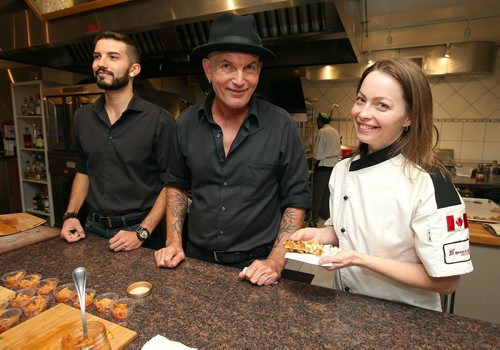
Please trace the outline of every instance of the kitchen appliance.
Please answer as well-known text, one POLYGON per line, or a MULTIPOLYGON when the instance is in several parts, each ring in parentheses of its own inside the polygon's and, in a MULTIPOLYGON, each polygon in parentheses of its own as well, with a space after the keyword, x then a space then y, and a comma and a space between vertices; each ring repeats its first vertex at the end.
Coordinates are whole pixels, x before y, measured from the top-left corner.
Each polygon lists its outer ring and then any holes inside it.
MULTIPOLYGON (((99 89, 95 84, 86 84, 84 85, 53 87, 43 89, 43 101, 47 117, 47 124, 46 139, 48 144, 49 160, 49 168, 51 172, 55 226, 62 226, 62 217, 67 207, 69 201, 76 165, 76 140, 74 132, 74 114, 76 110, 86 104, 93 103, 103 94, 103 90, 99 89)), ((84 222, 88 212, 87 206, 84 204, 79 212, 79 218, 81 222, 84 222)))

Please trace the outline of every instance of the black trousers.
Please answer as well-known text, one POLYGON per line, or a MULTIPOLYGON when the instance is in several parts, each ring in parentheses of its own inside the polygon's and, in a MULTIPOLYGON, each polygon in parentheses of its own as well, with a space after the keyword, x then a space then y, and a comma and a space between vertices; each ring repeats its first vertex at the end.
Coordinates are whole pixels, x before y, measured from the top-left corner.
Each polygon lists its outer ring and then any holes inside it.
POLYGON ((328 185, 331 173, 333 168, 329 167, 325 167, 317 166, 314 172, 313 179, 313 198, 311 219, 315 223, 318 221, 320 216, 324 219, 328 219, 330 215, 329 210, 329 200, 330 194, 328 185))

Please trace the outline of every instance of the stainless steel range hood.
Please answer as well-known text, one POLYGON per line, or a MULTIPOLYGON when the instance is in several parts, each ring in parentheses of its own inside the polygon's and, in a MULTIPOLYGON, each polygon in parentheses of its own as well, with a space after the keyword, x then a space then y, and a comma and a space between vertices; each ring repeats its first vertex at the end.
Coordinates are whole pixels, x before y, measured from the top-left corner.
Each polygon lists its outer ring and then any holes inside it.
POLYGON ((41 22, 29 8, 0 16, 0 32, 10 34, 0 36, 0 59, 8 60, 65 70, 78 73, 89 74, 93 47, 93 38, 97 31, 113 30, 129 34, 138 45, 143 55, 143 69, 141 74, 142 78, 192 74, 200 73, 200 65, 189 57, 192 48, 207 41, 210 22, 218 14, 225 11, 232 11, 239 14, 250 14, 254 16, 265 46, 274 51, 278 58, 266 68, 306 66, 357 62, 360 55, 355 44, 353 24, 349 22, 348 31, 342 21, 344 2, 335 0, 326 1, 294 0, 286 1, 270 0, 196 1, 174 0, 140 0, 41 22))

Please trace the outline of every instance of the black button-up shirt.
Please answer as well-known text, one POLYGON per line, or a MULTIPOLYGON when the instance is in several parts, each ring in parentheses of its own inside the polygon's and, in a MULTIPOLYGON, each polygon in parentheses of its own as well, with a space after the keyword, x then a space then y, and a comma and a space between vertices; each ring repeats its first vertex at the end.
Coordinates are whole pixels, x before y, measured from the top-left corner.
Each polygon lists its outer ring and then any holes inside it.
POLYGON ((188 238, 193 243, 211 250, 232 251, 247 251, 262 245, 271 243, 276 239, 283 211, 288 207, 310 208, 310 201, 308 183, 308 172, 303 143, 300 137, 295 123, 287 112, 280 108, 256 98, 251 98, 249 114, 243 123, 226 157, 223 144, 222 129, 214 121, 211 111, 211 107, 214 97, 212 92, 203 103, 192 107, 181 114, 177 121, 177 129, 174 155, 171 160, 168 176, 167 185, 191 191, 193 201, 191 205, 188 226, 188 238))
POLYGON ((92 209, 101 214, 113 216, 122 215, 143 211, 151 209, 158 195, 165 184, 166 174, 174 136, 175 120, 169 113, 158 106, 144 100, 136 92, 120 118, 112 126, 104 107, 104 96, 100 98, 93 104, 86 105, 75 112, 75 127, 77 142, 77 154, 76 171, 88 175, 90 183, 87 201, 92 209))

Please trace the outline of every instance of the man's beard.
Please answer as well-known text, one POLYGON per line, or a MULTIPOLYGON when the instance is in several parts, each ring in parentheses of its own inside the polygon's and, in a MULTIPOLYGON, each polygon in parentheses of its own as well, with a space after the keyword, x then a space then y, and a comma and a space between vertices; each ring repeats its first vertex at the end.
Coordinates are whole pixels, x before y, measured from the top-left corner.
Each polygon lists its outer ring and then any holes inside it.
POLYGON ((130 80, 128 75, 125 74, 121 77, 117 77, 116 79, 113 75, 111 83, 107 83, 104 79, 100 79, 96 71, 95 75, 96 81, 97 86, 102 89, 105 90, 118 90, 126 86, 130 80))

